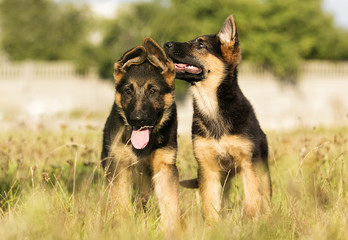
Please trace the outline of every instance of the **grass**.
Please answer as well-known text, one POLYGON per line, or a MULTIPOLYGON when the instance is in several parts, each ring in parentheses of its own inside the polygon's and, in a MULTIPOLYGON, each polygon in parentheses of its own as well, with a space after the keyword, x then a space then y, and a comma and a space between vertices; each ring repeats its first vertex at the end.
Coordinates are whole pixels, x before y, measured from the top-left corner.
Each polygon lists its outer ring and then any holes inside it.
MULTIPOLYGON (((0 139, 0 239, 162 239, 163 235, 158 227, 159 213, 155 197, 149 200, 147 212, 133 211, 121 219, 115 215, 108 205, 108 193, 99 161, 101 146, 101 129, 89 128, 72 131, 65 127, 58 131, 51 131, 44 129, 33 131, 25 128, 1 133, 0 139)), ((321 128, 311 129, 305 128, 287 132, 268 132, 270 151, 270 165, 273 187, 272 212, 269 217, 262 217, 254 221, 241 221, 241 209, 243 197, 243 190, 240 178, 235 178, 230 196, 233 207, 220 222, 213 226, 205 226, 201 213, 201 202, 198 190, 180 189, 180 205, 182 212, 182 229, 178 234, 178 239, 335 239, 346 239, 348 235, 348 189, 347 178, 348 168, 347 160, 348 128, 330 129, 321 128)), ((192 155, 191 141, 189 136, 179 136, 179 152, 177 161, 181 180, 195 177, 197 167, 192 155)))

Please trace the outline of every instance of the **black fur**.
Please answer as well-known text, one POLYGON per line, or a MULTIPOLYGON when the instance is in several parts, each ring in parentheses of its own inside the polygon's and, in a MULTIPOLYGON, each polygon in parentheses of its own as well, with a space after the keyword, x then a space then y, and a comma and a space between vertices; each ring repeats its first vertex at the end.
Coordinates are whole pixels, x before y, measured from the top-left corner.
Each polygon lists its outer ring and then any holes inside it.
MULTIPOLYGON (((193 143, 197 136, 207 139, 213 138, 219 140, 223 136, 240 136, 244 139, 248 139, 253 145, 251 162, 262 162, 269 179, 268 152, 268 148, 267 139, 259 124, 252 106, 242 92, 239 86, 237 77, 238 73, 237 66, 240 60, 240 53, 239 42, 234 20, 231 15, 225 22, 219 33, 215 35, 204 35, 187 42, 168 42, 164 44, 165 51, 176 65, 192 65, 197 68, 201 69, 201 73, 193 73, 188 70, 177 70, 176 78, 189 82, 196 92, 193 97, 193 110, 192 135, 193 143), (206 90, 215 101, 216 111, 216 115, 205 112, 205 108, 212 107, 206 104, 199 102, 205 100, 197 97, 202 89, 206 90), (210 85, 219 84, 215 89, 209 89, 209 82, 216 81, 210 85), (218 80, 216 76, 212 77, 212 73, 220 74, 218 80)), ((221 169, 222 183, 224 179, 226 169, 221 165, 225 165, 229 169, 235 169, 237 173, 240 169, 235 167, 233 156, 219 155, 216 160, 219 162, 221 169)), ((202 176, 201 167, 199 163, 198 180, 186 180, 181 182, 181 186, 192 188, 199 186, 198 182, 202 176)), ((269 181, 269 188, 271 192, 271 182, 269 181)), ((232 176, 236 172, 231 171, 232 176)))
POLYGON ((142 46, 138 46, 126 52, 114 65, 115 93, 115 98, 112 108, 105 125, 103 135, 103 146, 101 155, 102 165, 106 172, 106 177, 109 183, 111 202, 120 210, 127 212, 132 201, 131 185, 136 188, 133 195, 144 208, 150 194, 154 189, 157 196, 161 214, 161 222, 168 231, 173 231, 178 225, 180 216, 179 201, 179 178, 176 165, 177 143, 177 118, 176 105, 174 99, 174 82, 175 76, 174 65, 167 57, 162 48, 150 37, 145 37, 142 46))
MULTIPOLYGON (((165 146, 177 149, 177 111, 175 102, 166 110, 169 114, 170 117, 164 122, 160 128, 156 128, 156 125, 163 119, 164 108, 156 110, 151 106, 151 101, 145 101, 142 109, 150 119, 142 125, 150 125, 154 126, 154 130, 150 133, 150 140, 147 146, 143 149, 139 150, 132 147, 133 152, 139 157, 148 157, 154 150, 165 146)), ((101 156, 103 168, 107 168, 109 160, 108 156, 110 152, 110 147, 116 135, 124 127, 121 139, 123 144, 127 145, 131 145, 130 141, 133 126, 123 118, 120 112, 124 112, 127 119, 129 119, 137 99, 135 98, 131 102, 127 109, 121 109, 115 102, 113 105, 110 113, 107 119, 103 132, 103 147, 101 156)), ((129 78, 137 79, 140 84, 143 84, 144 80, 150 77, 154 80, 159 90, 158 95, 159 98, 163 98, 163 95, 172 91, 172 90, 165 82, 160 73, 160 69, 152 67, 150 63, 146 62, 138 66, 131 66, 120 82, 116 87, 116 91, 123 93, 122 87, 127 84, 129 78)))

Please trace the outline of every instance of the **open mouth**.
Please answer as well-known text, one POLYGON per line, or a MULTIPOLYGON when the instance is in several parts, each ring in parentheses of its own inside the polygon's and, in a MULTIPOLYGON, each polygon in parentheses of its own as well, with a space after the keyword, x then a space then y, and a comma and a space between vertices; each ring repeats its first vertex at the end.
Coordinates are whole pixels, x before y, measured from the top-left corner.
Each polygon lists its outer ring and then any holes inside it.
POLYGON ((131 138, 131 142, 134 148, 138 149, 142 149, 146 147, 149 142, 151 131, 152 126, 146 126, 138 128, 133 127, 131 138))
POLYGON ((205 71, 204 67, 203 67, 197 62, 193 59, 187 58, 180 60, 178 60, 173 57, 169 55, 171 59, 174 63, 176 75, 176 78, 179 79, 184 80, 192 84, 193 84, 204 79, 205 71), (187 60, 187 61, 184 60, 188 59, 187 60))
POLYGON ((202 73, 202 68, 199 67, 191 64, 181 63, 174 63, 175 67, 176 74, 177 73, 185 73, 198 74, 202 73))

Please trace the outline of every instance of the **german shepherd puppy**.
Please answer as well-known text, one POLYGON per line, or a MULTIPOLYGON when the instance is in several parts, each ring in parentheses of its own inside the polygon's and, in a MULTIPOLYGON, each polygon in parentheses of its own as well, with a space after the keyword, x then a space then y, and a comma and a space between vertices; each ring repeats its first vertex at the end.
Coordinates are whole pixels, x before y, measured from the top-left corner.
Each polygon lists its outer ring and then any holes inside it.
POLYGON ((184 43, 174 42, 168 42, 164 44, 165 51, 175 64, 176 78, 184 80, 191 84, 190 88, 193 95, 193 110, 192 137, 194 154, 198 164, 198 179, 183 181, 182 185, 188 187, 199 187, 202 196, 203 212, 207 220, 217 221, 224 202, 229 204, 228 194, 231 178, 237 173, 241 173, 245 196, 243 210, 243 216, 255 216, 270 209, 271 189, 271 184, 268 163, 268 146, 266 137, 260 127, 252 107, 240 89, 237 80, 237 66, 241 59, 241 54, 235 21, 231 14, 225 21, 219 33, 215 35, 205 35, 184 43))
POLYGON ((166 55, 162 48, 151 38, 147 37, 143 40, 143 44, 127 51, 114 65, 114 76, 116 93, 113 106, 105 125, 103 139, 103 147, 101 157, 103 167, 110 185, 111 196, 114 204, 119 209, 128 211, 131 203, 131 188, 132 178, 136 183, 137 191, 144 202, 146 202, 150 191, 154 188, 159 204, 162 225, 166 229, 173 229, 179 221, 179 184, 178 171, 176 166, 177 144, 177 112, 174 100, 174 83, 175 75, 174 64, 166 55))

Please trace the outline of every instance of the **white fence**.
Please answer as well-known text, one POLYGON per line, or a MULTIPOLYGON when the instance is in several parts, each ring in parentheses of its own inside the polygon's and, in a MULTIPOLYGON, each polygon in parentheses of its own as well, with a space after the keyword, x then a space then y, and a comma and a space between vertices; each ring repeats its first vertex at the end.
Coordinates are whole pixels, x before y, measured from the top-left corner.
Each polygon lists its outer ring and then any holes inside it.
MULTIPOLYGON (((318 61, 307 61, 300 65, 298 72, 298 76, 300 79, 327 78, 338 78, 342 79, 344 78, 348 80, 348 61, 342 62, 318 61)), ((242 76, 246 78, 269 79, 274 79, 273 75, 270 71, 265 68, 246 62, 242 62, 239 68, 240 77, 242 76)))
MULTIPOLYGON (((112 81, 99 81, 96 72, 92 70, 84 76, 77 74, 74 67, 71 63, 0 63, 0 128, 3 129, 7 126, 16 127, 19 121, 27 124, 32 121, 34 127, 37 122, 46 123, 58 126, 60 122, 70 121, 64 114, 76 110, 82 110, 82 112, 108 112, 111 106, 114 96, 114 87, 112 81), (45 117, 51 116, 50 120, 46 122, 45 117)), ((348 125, 348 62, 333 63, 329 62, 304 62, 299 71, 300 80, 296 87, 289 85, 280 85, 269 71, 255 66, 244 61, 239 68, 239 83, 243 92, 253 105, 259 120, 263 128, 270 129, 288 128, 305 125, 311 126, 328 125, 348 125)), ((192 114, 192 100, 189 93, 185 104, 178 104, 179 132, 190 132, 190 125, 186 122, 191 122, 192 114)), ((105 119, 104 118, 98 123, 101 127, 105 119)))
POLYGON ((299 73, 300 71, 300 77, 306 78, 307 77, 320 77, 341 78, 346 78, 348 81, 348 62, 340 62, 318 61, 308 61, 310 62, 305 62, 300 68, 299 73))
MULTIPOLYGON (((82 79, 97 79, 98 77, 95 69, 90 69, 86 74, 82 75, 77 73, 74 64, 67 62, 26 62, 20 63, 0 62, 0 80, 13 80, 17 79, 26 80, 59 80, 82 79)), ((300 67, 299 72, 299 78, 323 78, 327 77, 334 78, 344 78, 348 79, 348 62, 339 62, 317 61, 304 62, 300 67)), ((243 61, 239 69, 240 76, 248 78, 269 79, 275 78, 274 77, 271 72, 264 68, 243 61)))
POLYGON ((31 81, 32 80, 65 80, 88 79, 97 79, 98 77, 96 72, 94 68, 92 68, 84 74, 78 74, 75 67, 72 63, 68 62, 20 62, 16 63, 6 62, 0 63, 0 80, 14 80, 18 79, 31 81))

